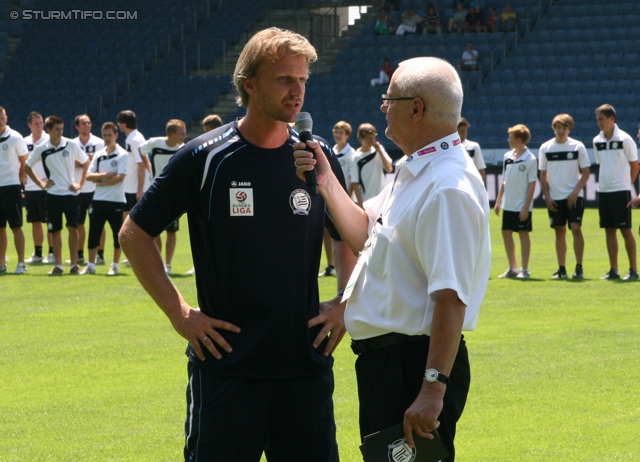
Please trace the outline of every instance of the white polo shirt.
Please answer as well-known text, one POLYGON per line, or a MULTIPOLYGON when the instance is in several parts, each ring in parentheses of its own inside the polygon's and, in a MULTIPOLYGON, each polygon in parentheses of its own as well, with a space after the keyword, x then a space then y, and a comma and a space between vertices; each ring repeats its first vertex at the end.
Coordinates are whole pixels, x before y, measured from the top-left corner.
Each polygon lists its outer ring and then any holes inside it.
MULTIPOLYGON (((581 177, 581 169, 590 166, 590 161, 585 147, 583 143, 574 139, 569 137, 565 143, 558 143, 555 138, 544 143, 539 149, 538 155, 540 171, 547 171, 547 178, 549 185, 549 193, 552 200, 566 200, 575 188, 581 177)), ((583 197, 583 191, 579 191, 579 197, 583 197)))
POLYGON ((152 177, 154 181, 159 176, 171 158, 178 150, 184 146, 184 143, 170 147, 167 145, 165 137, 152 137, 139 146, 141 152, 149 157, 152 167, 152 177))
MULTIPOLYGON (((351 183, 359 183, 361 189, 363 202, 378 195, 386 185, 385 173, 384 166, 381 155, 379 155, 373 146, 370 151, 366 152, 355 150, 352 158, 352 162, 350 168, 351 183)), ((391 161, 384 147, 380 145, 381 153, 391 161)))
MULTIPOLYGON (((29 154, 31 154, 35 147, 41 145, 49 140, 49 135, 46 133, 44 131, 38 141, 34 143, 33 138, 31 134, 24 138, 29 154)), ((46 176, 42 162, 37 162, 32 168, 35 175, 43 181, 46 181, 46 176)), ((27 177, 25 191, 43 191, 28 175, 27 177)))
POLYGON ((370 237, 360 257, 364 265, 359 274, 345 312, 345 323, 351 337, 357 341, 393 332, 411 335, 430 334, 434 308, 434 295, 438 290, 453 289, 466 307, 463 330, 474 330, 477 324, 479 311, 487 286, 491 262, 488 197, 481 178, 471 160, 461 147, 458 134, 454 133, 431 144, 412 154, 402 166, 394 183, 388 185, 380 195, 364 204, 369 220, 370 237))
POLYGON ((602 131, 593 139, 594 152, 596 161, 600 165, 598 181, 599 183, 598 190, 601 192, 614 192, 619 191, 632 190, 630 174, 630 167, 629 162, 638 161, 637 147, 631 136, 622 130, 620 130, 616 123, 611 140, 607 140, 602 131))
MULTIPOLYGON (((128 163, 127 174, 125 178, 125 193, 136 194, 138 190, 138 164, 143 162, 138 149, 141 144, 145 142, 144 136, 136 129, 131 132, 127 137, 125 141, 126 146, 125 148, 128 153, 128 163)), ((151 182, 150 173, 144 177, 143 191, 146 191, 150 185, 151 182)))
MULTIPOLYGON (((515 157, 515 149, 504 154, 503 167, 503 175, 504 193, 502 197, 501 208, 507 211, 520 212, 525 204, 529 183, 537 181, 537 161, 535 157, 527 148, 523 154, 517 159, 515 157)), ((533 209, 533 200, 529 207, 530 213, 533 209)))
MULTIPOLYGON (((74 138, 73 142, 77 143, 80 148, 86 153, 91 161, 96 153, 104 148, 104 143, 102 139, 90 133, 89 141, 83 145, 79 137, 74 138)), ((96 184, 93 182, 86 181, 80 191, 82 193, 89 193, 94 192, 96 188, 96 184)), ((82 177, 83 169, 76 167, 75 172, 75 180, 78 184, 82 177)))
MULTIPOLYGON (((116 149, 108 155, 105 147, 95 154, 89 168, 89 173, 109 173, 124 174, 126 179, 128 164, 128 154, 121 146, 116 146, 116 149)), ((126 203, 124 185, 124 181, 108 186, 99 186, 96 182, 96 188, 93 199, 95 201, 106 201, 120 203, 126 203)))
POLYGON ((468 154, 472 159, 474 164, 478 170, 482 170, 486 169, 486 166, 480 146, 477 142, 470 141, 468 138, 462 144, 468 154))
POLYGON ((13 186, 20 185, 20 158, 28 155, 28 151, 27 146, 21 134, 7 126, 6 129, 0 136, 0 187, 7 186, 13 186))
POLYGON ((341 151, 337 151, 338 145, 334 145, 333 150, 340 163, 346 183, 348 184, 350 182, 351 176, 352 159, 355 152, 354 147, 353 149, 348 142, 341 151))
POLYGON ((27 161, 27 165, 32 168, 37 162, 42 162, 45 170, 46 177, 54 181, 54 186, 47 190, 47 194, 58 195, 78 195, 80 192, 72 192, 69 188, 75 181, 74 175, 75 171, 75 162, 77 161, 83 164, 88 161, 87 155, 82 151, 78 145, 68 138, 62 137, 59 146, 54 146, 49 139, 44 143, 36 147, 30 155, 27 161))

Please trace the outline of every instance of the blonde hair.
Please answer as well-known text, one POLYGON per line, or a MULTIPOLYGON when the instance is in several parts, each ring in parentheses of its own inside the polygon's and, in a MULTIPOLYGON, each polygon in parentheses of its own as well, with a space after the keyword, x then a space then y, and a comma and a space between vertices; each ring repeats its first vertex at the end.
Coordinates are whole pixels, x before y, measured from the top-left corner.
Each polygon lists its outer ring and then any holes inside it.
POLYGON ((371 135, 376 135, 378 134, 376 129, 372 124, 368 123, 364 123, 359 126, 358 131, 358 139, 360 139, 366 136, 371 135))
POLYGON ((236 65, 233 76, 233 82, 238 94, 236 101, 239 106, 248 107, 249 96, 244 87, 244 79, 256 77, 260 64, 264 58, 268 58, 274 62, 289 53, 295 56, 302 55, 306 60, 308 65, 316 61, 317 57, 315 49, 305 37, 294 32, 273 27, 257 32, 247 43, 241 53, 236 65))
POLYGON ((567 128, 570 130, 572 130, 574 126, 574 120, 572 116, 568 114, 560 114, 556 116, 555 116, 552 122, 552 127, 554 130, 557 124, 558 124, 567 128))
POLYGON ((169 135, 172 133, 176 133, 180 127, 187 129, 186 128, 186 124, 182 120, 176 119, 172 119, 167 122, 166 127, 166 134, 169 135))
POLYGON ((513 135, 514 137, 520 139, 526 145, 531 139, 531 135, 530 131, 527 126, 522 124, 518 124, 508 129, 508 133, 513 135))
POLYGON ((339 121, 334 125, 333 129, 341 129, 345 131, 347 135, 351 135, 352 133, 352 128, 350 124, 348 122, 344 121, 339 121))

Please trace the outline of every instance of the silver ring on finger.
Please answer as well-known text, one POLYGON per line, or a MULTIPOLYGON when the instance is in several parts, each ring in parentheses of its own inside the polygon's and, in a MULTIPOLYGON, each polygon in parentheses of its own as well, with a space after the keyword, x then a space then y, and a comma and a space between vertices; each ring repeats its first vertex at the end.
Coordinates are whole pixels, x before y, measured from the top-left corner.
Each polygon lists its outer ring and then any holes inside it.
POLYGON ((201 339, 201 343, 202 341, 203 343, 210 338, 207 337, 209 336, 205 336, 205 337, 201 339))

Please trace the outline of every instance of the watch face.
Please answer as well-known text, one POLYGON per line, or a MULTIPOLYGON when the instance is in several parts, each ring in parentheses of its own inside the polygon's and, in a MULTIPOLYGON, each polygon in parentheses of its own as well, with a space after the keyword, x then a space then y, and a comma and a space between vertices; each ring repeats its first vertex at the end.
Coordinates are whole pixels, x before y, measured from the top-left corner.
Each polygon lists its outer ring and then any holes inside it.
POLYGON ((437 381, 438 376, 438 372, 437 371, 433 369, 430 369, 425 372, 425 376, 426 380, 430 382, 434 382, 437 381))

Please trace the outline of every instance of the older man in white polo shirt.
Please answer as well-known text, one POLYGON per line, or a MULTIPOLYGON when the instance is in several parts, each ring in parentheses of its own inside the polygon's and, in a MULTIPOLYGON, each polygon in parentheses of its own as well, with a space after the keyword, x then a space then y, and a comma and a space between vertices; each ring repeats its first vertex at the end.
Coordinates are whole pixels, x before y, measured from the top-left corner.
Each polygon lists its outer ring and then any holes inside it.
POLYGON ((359 356, 356 365, 360 405, 360 430, 361 437, 403 423, 407 445, 413 446, 415 435, 431 439, 431 432, 437 429, 450 454, 446 461, 453 461, 455 428, 465 404, 470 382, 468 355, 461 331, 475 329, 480 305, 486 291, 490 266, 489 204, 482 180, 472 161, 462 148, 456 129, 462 104, 462 87, 458 74, 451 65, 437 58, 415 58, 402 62, 393 76, 381 107, 387 119, 386 135, 400 147, 407 157, 392 184, 364 204, 364 211, 351 202, 340 187, 317 143, 308 142, 315 154, 316 160, 297 143, 294 156, 300 178, 314 166, 318 169, 319 189, 327 204, 329 212, 344 240, 360 257, 343 295, 349 299, 344 321, 353 340, 352 348, 359 356))

